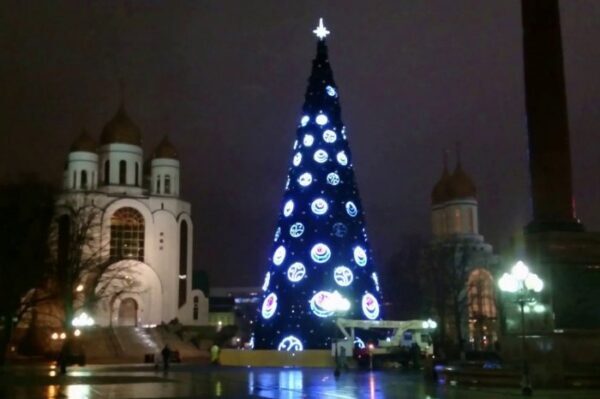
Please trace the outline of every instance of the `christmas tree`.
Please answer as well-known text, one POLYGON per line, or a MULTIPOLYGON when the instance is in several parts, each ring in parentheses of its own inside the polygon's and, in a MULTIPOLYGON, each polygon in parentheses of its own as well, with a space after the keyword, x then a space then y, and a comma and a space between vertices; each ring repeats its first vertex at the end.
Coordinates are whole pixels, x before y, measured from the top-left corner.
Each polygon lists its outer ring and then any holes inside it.
POLYGON ((336 317, 375 320, 381 318, 379 284, 367 238, 362 207, 355 181, 351 154, 341 115, 338 92, 329 62, 325 38, 329 33, 321 20, 314 32, 317 36, 317 54, 313 62, 300 120, 274 240, 269 269, 265 276, 263 287, 264 293, 255 330, 255 348, 284 350, 321 349, 330 348, 336 328, 334 322, 336 317))

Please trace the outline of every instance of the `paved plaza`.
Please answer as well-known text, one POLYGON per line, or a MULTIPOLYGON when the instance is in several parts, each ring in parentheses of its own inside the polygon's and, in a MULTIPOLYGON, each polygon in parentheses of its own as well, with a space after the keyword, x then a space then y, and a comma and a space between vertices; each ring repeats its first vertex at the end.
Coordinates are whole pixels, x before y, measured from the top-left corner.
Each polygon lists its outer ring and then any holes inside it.
MULTIPOLYGON (((518 390, 489 388, 481 390, 457 387, 437 386, 426 383, 420 374, 393 371, 355 372, 346 373, 337 379, 333 376, 332 370, 324 369, 230 368, 224 367, 216 368, 187 365, 175 365, 169 372, 157 371, 147 365, 92 366, 70 369, 67 376, 60 376, 48 366, 21 366, 5 368, 0 376, 0 398, 21 399, 43 398, 48 399, 106 399, 203 398, 274 398, 290 399, 303 398, 343 399, 366 398, 411 398, 430 399, 457 398, 472 399, 515 398, 520 396, 518 390)), ((600 398, 600 392, 580 391, 536 391, 535 398, 600 398)))

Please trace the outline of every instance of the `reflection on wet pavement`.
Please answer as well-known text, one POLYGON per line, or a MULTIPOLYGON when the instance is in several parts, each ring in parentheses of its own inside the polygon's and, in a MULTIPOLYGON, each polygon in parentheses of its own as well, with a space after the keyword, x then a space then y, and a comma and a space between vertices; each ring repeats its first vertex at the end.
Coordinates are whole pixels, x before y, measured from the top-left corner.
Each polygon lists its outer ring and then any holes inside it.
MULTIPOLYGON (((475 399, 512 398, 520 396, 517 389, 495 389, 477 390, 430 385, 425 382, 422 375, 395 371, 353 372, 343 374, 338 378, 334 378, 332 370, 327 369, 265 368, 216 368, 188 365, 177 365, 168 372, 156 371, 144 365, 123 366, 93 366, 71 369, 67 376, 54 375, 55 371, 49 367, 17 367, 4 369, 0 374, 0 398, 23 399, 39 398, 52 399, 119 399, 123 398, 144 399, 167 398, 171 399, 196 398, 260 398, 283 399, 311 398, 352 399, 412 398, 427 399, 475 399)), ((597 392, 570 391, 566 396, 564 392, 536 392, 537 398, 554 398, 571 397, 583 399, 600 397, 597 392)))

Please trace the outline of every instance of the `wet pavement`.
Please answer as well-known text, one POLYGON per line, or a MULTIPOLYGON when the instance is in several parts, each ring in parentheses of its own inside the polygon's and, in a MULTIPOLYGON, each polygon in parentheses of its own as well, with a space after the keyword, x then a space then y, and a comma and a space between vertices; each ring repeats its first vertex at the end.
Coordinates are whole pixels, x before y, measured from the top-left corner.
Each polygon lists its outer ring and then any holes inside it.
MULTIPOLYGON (((433 385, 425 382, 421 374, 394 371, 356 372, 345 373, 336 379, 330 369, 264 368, 239 368, 195 366, 186 364, 173 366, 168 372, 158 371, 147 365, 73 367, 66 376, 56 375, 56 371, 49 366, 16 366, 0 370, 0 399, 101 399, 146 399, 165 398, 172 399, 195 398, 253 398, 292 399, 301 398, 346 399, 365 398, 474 399, 515 398, 520 396, 518 389, 474 389, 433 385)), ((567 398, 588 399, 600 397, 600 391, 535 391, 535 398, 567 398)))

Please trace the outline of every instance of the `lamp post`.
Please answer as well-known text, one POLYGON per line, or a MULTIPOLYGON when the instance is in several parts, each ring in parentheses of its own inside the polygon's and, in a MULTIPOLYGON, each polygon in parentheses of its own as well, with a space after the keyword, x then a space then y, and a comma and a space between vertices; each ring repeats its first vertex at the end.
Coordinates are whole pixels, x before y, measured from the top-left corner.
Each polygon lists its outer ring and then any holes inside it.
POLYGON ((522 261, 518 261, 512 268, 510 274, 505 272, 498 282, 500 290, 510 293, 516 294, 516 301, 520 308, 521 317, 522 355, 523 360, 522 369, 523 374, 522 381, 522 394, 526 396, 531 396, 532 392, 526 353, 525 328, 525 315, 524 308, 526 304, 535 302, 535 294, 541 292, 543 288, 543 282, 535 273, 531 273, 528 267, 522 261))
MULTIPOLYGON (((334 322, 335 328, 333 336, 334 342, 333 346, 334 350, 334 359, 335 363, 334 376, 338 378, 341 372, 339 353, 340 348, 339 347, 340 342, 338 330, 338 318, 344 316, 351 306, 350 302, 336 291, 334 291, 323 304, 323 307, 328 310, 332 311, 335 316, 334 322)), ((345 362, 345 359, 341 360, 345 362)))
POLYGON ((372 371, 373 369, 373 358, 374 344, 371 342, 368 343, 369 359, 369 370, 372 371))
POLYGON ((335 326, 336 326, 335 330, 334 339, 335 339, 334 348, 335 352, 334 353, 334 360, 335 364, 334 375, 335 377, 339 377, 341 373, 339 361, 339 353, 338 355, 339 348, 338 327, 337 322, 338 318, 336 316, 335 322, 335 326))

